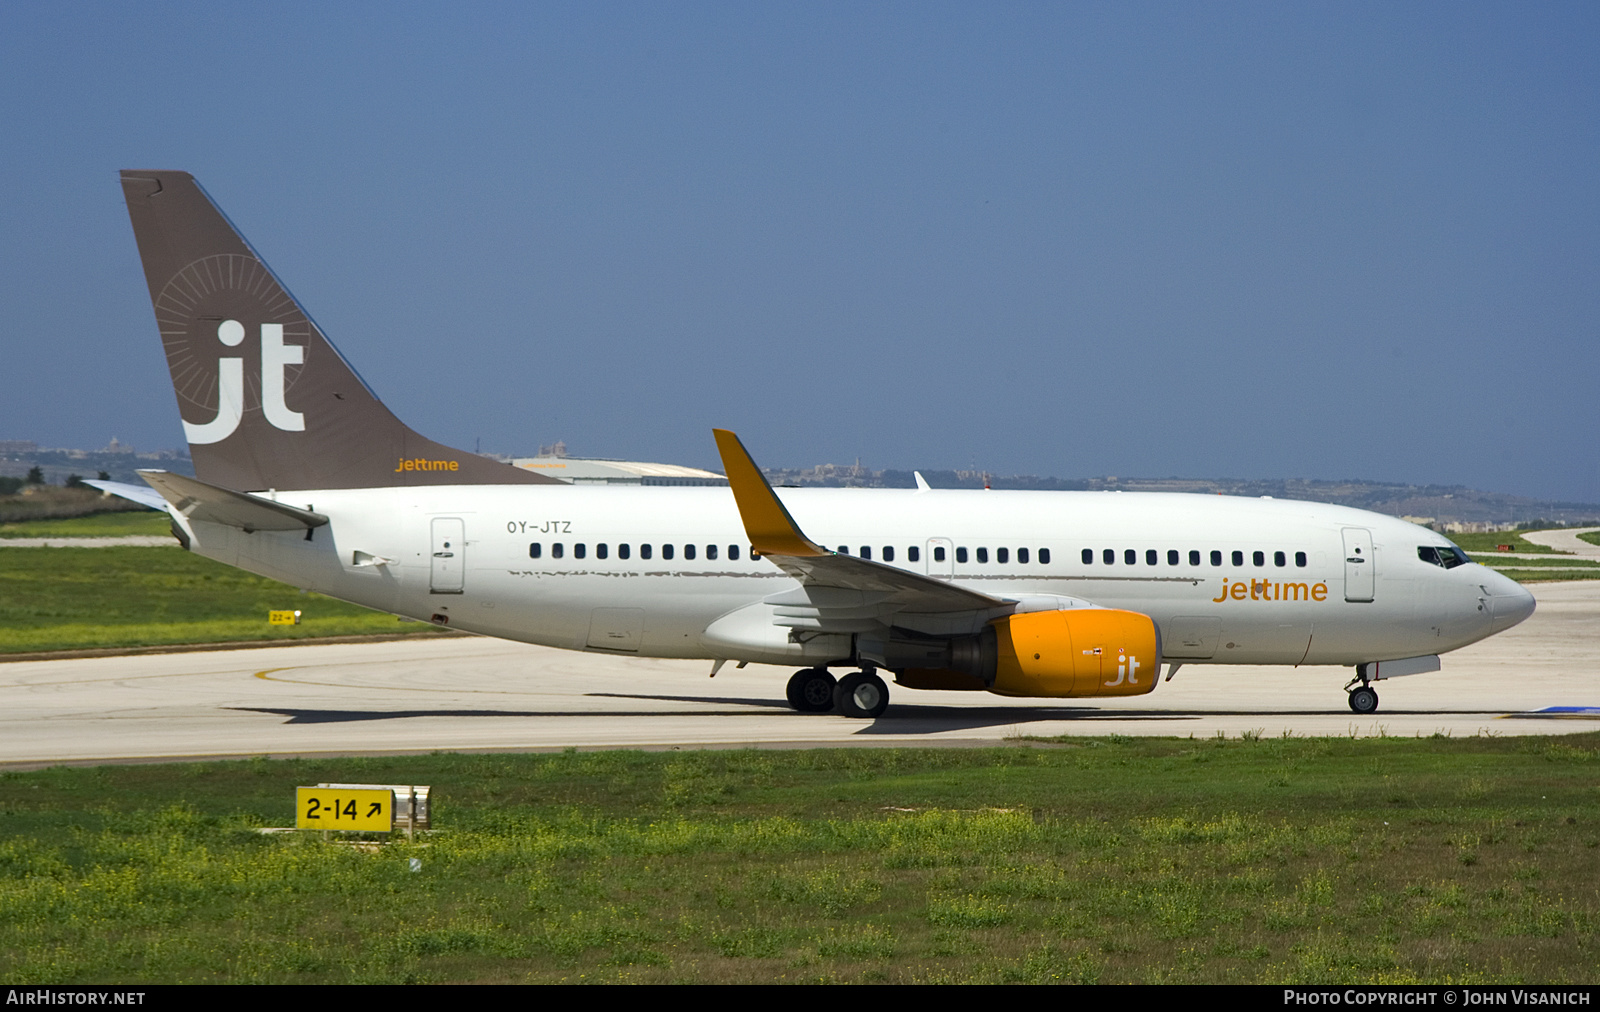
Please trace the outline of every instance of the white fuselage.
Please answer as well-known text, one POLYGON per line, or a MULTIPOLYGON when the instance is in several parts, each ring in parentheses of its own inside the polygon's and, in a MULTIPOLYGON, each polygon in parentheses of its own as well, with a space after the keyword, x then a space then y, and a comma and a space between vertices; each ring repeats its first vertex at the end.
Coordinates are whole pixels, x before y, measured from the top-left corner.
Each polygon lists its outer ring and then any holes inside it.
MULTIPOLYGON (((1444 653, 1514 624, 1532 612, 1532 597, 1517 584, 1475 563, 1443 568, 1419 558, 1418 547, 1449 545, 1439 534, 1393 518, 1344 507, 1295 501, 1152 493, 816 489, 781 489, 778 494, 800 527, 821 545, 939 578, 1000 598, 1058 597, 1149 614, 1162 632, 1163 659, 1185 663, 1348 664, 1444 653)), ((752 559, 735 499, 726 488, 449 486, 262 494, 326 515, 330 524, 311 533, 246 532, 209 523, 188 523, 193 550, 231 565, 361 605, 487 635, 563 648, 666 657, 784 662, 804 656, 706 635, 714 622, 799 585, 766 559, 752 559)))

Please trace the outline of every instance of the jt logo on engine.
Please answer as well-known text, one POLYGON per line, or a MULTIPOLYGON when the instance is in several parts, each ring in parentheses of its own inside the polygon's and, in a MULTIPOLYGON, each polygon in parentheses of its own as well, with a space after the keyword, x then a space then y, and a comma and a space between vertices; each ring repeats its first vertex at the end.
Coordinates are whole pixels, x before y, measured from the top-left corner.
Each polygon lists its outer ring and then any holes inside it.
MULTIPOLYGON (((269 423, 283 431, 303 431, 305 427, 303 414, 289 409, 285 401, 285 371, 288 366, 303 364, 304 346, 284 343, 282 323, 263 323, 260 329, 262 411, 269 423)), ((216 418, 206 423, 182 422, 189 444, 207 444, 221 441, 233 433, 242 420, 245 406, 244 358, 224 356, 218 359, 219 400, 216 418)), ((229 347, 239 347, 246 338, 246 328, 237 320, 227 319, 217 326, 217 340, 229 347)))

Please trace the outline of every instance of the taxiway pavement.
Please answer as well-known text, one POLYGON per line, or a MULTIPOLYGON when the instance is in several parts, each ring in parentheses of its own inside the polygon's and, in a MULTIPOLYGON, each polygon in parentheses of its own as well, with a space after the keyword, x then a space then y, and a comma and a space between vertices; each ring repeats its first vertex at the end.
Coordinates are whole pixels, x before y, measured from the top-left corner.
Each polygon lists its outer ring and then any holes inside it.
POLYGON ((1443 658, 1443 671, 1378 683, 1380 712, 1361 718, 1349 711, 1343 690, 1349 669, 1187 666, 1149 695, 1111 700, 1009 700, 983 693, 914 691, 893 686, 889 710, 873 722, 793 713, 783 700, 787 669, 727 666, 711 680, 708 663, 581 654, 481 638, 446 638, 0 664, 0 767, 23 768, 57 763, 229 757, 628 747, 677 747, 997 744, 1023 735, 1315 735, 1550 734, 1600 730, 1600 581, 1533 585, 1539 608, 1526 623, 1443 658), (1580 708, 1563 716, 1536 713, 1554 707, 1580 708))

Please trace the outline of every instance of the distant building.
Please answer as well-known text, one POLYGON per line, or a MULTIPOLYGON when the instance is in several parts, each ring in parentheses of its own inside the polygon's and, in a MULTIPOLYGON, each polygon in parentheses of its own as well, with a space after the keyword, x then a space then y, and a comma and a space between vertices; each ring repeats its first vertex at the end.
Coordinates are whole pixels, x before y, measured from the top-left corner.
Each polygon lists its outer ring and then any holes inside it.
POLYGON ((529 458, 512 458, 508 461, 514 466, 545 474, 571 484, 674 486, 725 486, 729 483, 724 476, 709 471, 680 465, 588 458, 565 457, 565 446, 559 442, 553 446, 540 448, 552 452, 529 458))
POLYGON ((38 451, 38 446, 36 442, 27 440, 0 440, 0 454, 6 455, 15 454, 30 454, 38 451))

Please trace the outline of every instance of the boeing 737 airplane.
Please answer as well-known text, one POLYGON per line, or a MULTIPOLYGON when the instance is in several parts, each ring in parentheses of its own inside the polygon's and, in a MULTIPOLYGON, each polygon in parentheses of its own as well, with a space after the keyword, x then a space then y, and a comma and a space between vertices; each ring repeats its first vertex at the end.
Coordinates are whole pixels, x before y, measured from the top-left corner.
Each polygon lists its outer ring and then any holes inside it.
POLYGON ((418 435, 387 410, 191 176, 178 171, 123 171, 122 183, 197 477, 142 470, 148 488, 100 482, 103 488, 164 508, 183 547, 235 567, 364 606, 486 635, 576 650, 656 657, 796 666, 787 694, 794 709, 869 718, 882 714, 890 698, 885 676, 907 689, 983 690, 1010 697, 1112 697, 1147 693, 1186 664, 1353 665, 1348 705, 1359 714, 1377 710, 1377 680, 1439 670, 1439 655, 1508 628, 1532 614, 1535 599, 1515 582, 1475 563, 1441 535, 1395 518, 1329 504, 1185 494, 947 490, 917 490, 773 489, 732 431, 714 431, 730 487, 582 487, 442 445, 418 435))

